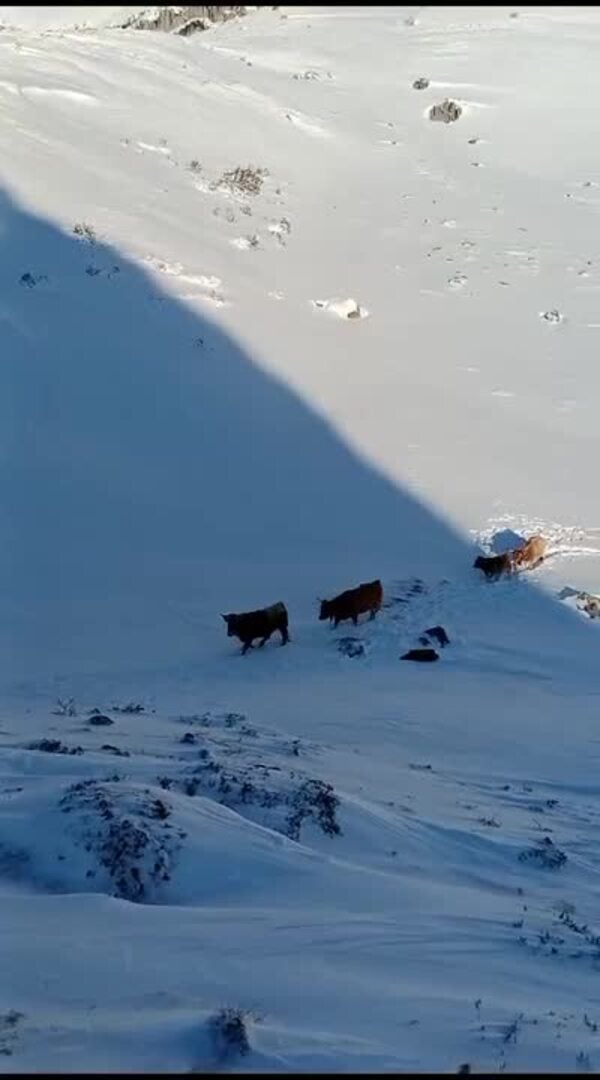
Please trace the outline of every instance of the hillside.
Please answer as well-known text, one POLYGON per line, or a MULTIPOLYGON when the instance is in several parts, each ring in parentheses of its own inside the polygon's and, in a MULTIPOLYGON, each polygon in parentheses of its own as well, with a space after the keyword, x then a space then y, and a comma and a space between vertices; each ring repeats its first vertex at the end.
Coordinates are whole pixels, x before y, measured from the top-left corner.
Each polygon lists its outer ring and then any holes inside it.
POLYGON ((599 179, 592 136, 600 20, 592 9, 300 8, 258 11, 191 37, 93 25, 74 30, 65 10, 0 34, 1 279, 4 350, 1 487, 5 518, 0 576, 1 742, 0 896, 5 977, 0 993, 0 1060, 5 1071, 372 1070, 588 1070, 597 1067, 596 965, 598 624, 559 597, 565 586, 600 593, 600 547, 591 494, 596 435, 598 254, 593 241, 599 179), (289 606, 291 640, 242 656, 220 617, 280 600, 289 606), (473 568, 474 557, 539 530, 549 539, 551 553, 539 570, 490 585, 473 568), (318 620, 318 599, 380 576, 387 601, 377 620, 333 629, 318 620), (437 664, 404 664, 398 657, 436 623, 451 637, 437 664), (246 1010, 247 1046, 234 1024, 224 1044, 212 1021, 226 1007, 246 1010), (456 123, 432 123, 427 111, 449 96, 462 107, 456 123))

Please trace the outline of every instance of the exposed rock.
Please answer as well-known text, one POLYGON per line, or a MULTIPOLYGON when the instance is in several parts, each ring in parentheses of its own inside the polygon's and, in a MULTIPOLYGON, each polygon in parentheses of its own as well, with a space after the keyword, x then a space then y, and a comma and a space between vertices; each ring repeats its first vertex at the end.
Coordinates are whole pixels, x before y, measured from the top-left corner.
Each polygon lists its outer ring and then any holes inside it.
POLYGON ((577 609, 583 612, 593 619, 600 617, 600 597, 585 591, 577 590, 567 586, 559 593, 559 598, 562 600, 574 598, 577 609))
POLYGON ((126 750, 121 749, 111 744, 103 744, 101 748, 103 751, 114 754, 115 756, 130 757, 130 752, 126 750))
POLYGON ((101 713, 95 713, 89 717, 88 721, 90 725, 97 726, 106 726, 111 725, 115 722, 111 718, 101 713))
POLYGON ((222 22, 238 16, 247 14, 246 6, 236 6, 220 5, 218 6, 168 6, 157 8, 148 8, 136 14, 122 24, 122 28, 129 29, 152 30, 167 32, 174 32, 186 35, 198 31, 204 30, 213 23, 222 22))
POLYGON ((413 89, 417 90, 421 90, 425 89, 429 87, 429 79, 424 77, 420 77, 414 81, 412 85, 413 89))
POLYGON ((411 660, 419 662, 432 662, 439 659, 439 655, 434 648, 414 648, 416 649, 411 649, 400 657, 403 660, 411 660))
POLYGON ((435 640, 442 648, 451 643, 450 640, 444 628, 440 625, 437 625, 426 630, 420 640, 421 644, 428 645, 431 639, 435 640))

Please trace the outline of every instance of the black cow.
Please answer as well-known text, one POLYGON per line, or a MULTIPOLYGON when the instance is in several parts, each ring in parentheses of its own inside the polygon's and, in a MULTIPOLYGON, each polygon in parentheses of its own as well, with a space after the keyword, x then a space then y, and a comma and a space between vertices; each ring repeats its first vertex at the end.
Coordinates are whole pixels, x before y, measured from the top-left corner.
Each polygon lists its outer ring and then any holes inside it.
POLYGON ((264 645, 276 629, 281 633, 283 646, 290 640, 288 630, 288 613, 285 606, 281 601, 266 608, 244 613, 221 614, 226 623, 228 637, 237 636, 243 643, 242 656, 251 648, 254 639, 261 638, 260 647, 264 645))

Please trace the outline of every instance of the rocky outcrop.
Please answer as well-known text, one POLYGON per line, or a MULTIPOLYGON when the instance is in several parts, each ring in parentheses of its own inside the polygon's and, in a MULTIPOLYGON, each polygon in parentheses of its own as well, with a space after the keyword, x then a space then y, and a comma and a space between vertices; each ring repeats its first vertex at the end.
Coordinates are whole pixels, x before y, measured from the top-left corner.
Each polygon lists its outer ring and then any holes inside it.
POLYGON ((176 33, 184 36, 207 29, 210 25, 248 14, 249 9, 245 6, 231 5, 220 5, 218 6, 169 6, 146 9, 127 20, 122 26, 128 29, 153 30, 176 33))

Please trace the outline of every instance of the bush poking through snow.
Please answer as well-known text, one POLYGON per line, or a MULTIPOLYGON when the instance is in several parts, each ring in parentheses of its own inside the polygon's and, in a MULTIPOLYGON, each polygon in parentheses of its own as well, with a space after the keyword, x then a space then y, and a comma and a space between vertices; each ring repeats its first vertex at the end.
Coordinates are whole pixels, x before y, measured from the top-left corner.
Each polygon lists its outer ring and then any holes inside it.
POLYGON ((127 785, 118 789, 119 776, 103 783, 93 779, 77 783, 69 787, 59 802, 61 812, 73 815, 73 830, 76 842, 95 859, 85 876, 95 878, 100 867, 104 869, 112 886, 114 896, 134 902, 145 902, 162 883, 169 881, 173 861, 185 833, 179 830, 176 839, 172 826, 166 822, 171 813, 170 806, 150 790, 127 785))
POLYGON ((83 239, 87 240, 90 244, 94 244, 96 242, 97 238, 94 228, 84 222, 80 223, 76 223, 73 229, 73 233, 83 239))
POLYGON ((332 836, 341 834, 341 829, 336 819, 336 812, 340 802, 332 786, 319 780, 309 779, 303 783, 294 796, 292 804, 293 809, 288 818, 287 825, 287 835, 295 841, 299 841, 301 826, 305 819, 310 818, 317 823, 326 835, 332 836))
POLYGON ((5 1013, 0 1015, 0 1055, 7 1056, 12 1056, 14 1047, 17 1040, 18 1026, 24 1017, 24 1014, 16 1010, 12 1009, 5 1013))
POLYGON ((52 709, 53 715, 75 717, 77 714, 75 703, 75 699, 71 698, 66 701, 62 701, 59 697, 57 700, 57 708, 53 710, 52 709))
POLYGON ((20 284, 32 289, 39 283, 49 280, 46 275, 34 275, 29 272, 24 272, 19 280, 20 284))
POLYGON ((545 836, 542 840, 538 842, 538 846, 525 850, 519 854, 519 861, 524 862, 531 862, 539 866, 552 869, 558 868, 566 863, 567 857, 565 853, 558 849, 549 836, 545 836))
MULTIPOLYGON (((310 818, 327 835, 338 835, 342 832, 335 816, 340 802, 331 785, 280 766, 237 758, 234 769, 222 756, 239 755, 241 737, 259 739, 259 732, 245 724, 242 714, 223 715, 224 727, 216 740, 210 732, 206 734, 207 743, 188 759, 184 772, 176 777, 159 775, 157 782, 163 790, 178 791, 190 797, 198 795, 215 799, 221 804, 294 840, 299 841, 302 824, 310 818)), ((195 722, 209 727, 220 718, 208 715, 181 718, 187 723, 195 722)), ((298 740, 285 746, 287 752, 299 757, 300 744, 298 740)), ((193 731, 183 735, 186 745, 197 746, 193 731)))
POLYGON ((63 744, 60 740, 43 738, 28 744, 27 749, 40 751, 48 753, 55 753, 69 755, 79 755, 84 753, 83 748, 79 746, 70 748, 63 744))
POLYGON ((420 77, 414 81, 412 85, 413 89, 417 90, 421 90, 429 88, 429 79, 424 77, 420 77))
POLYGON ((241 1008, 221 1008, 209 1021, 209 1028, 214 1048, 215 1055, 219 1061, 224 1061, 237 1056, 245 1056, 250 1052, 251 1048, 248 1031, 249 1021, 257 1019, 249 1012, 241 1008))
POLYGON ((260 193, 264 180, 269 174, 268 170, 251 166, 243 167, 239 166, 223 173, 219 181, 211 186, 212 190, 225 189, 235 194, 242 194, 255 196, 260 193))
POLYGON ((449 99, 445 99, 442 103, 432 106, 429 111, 429 120, 442 122, 447 124, 458 120, 462 113, 462 107, 457 103, 449 99))

